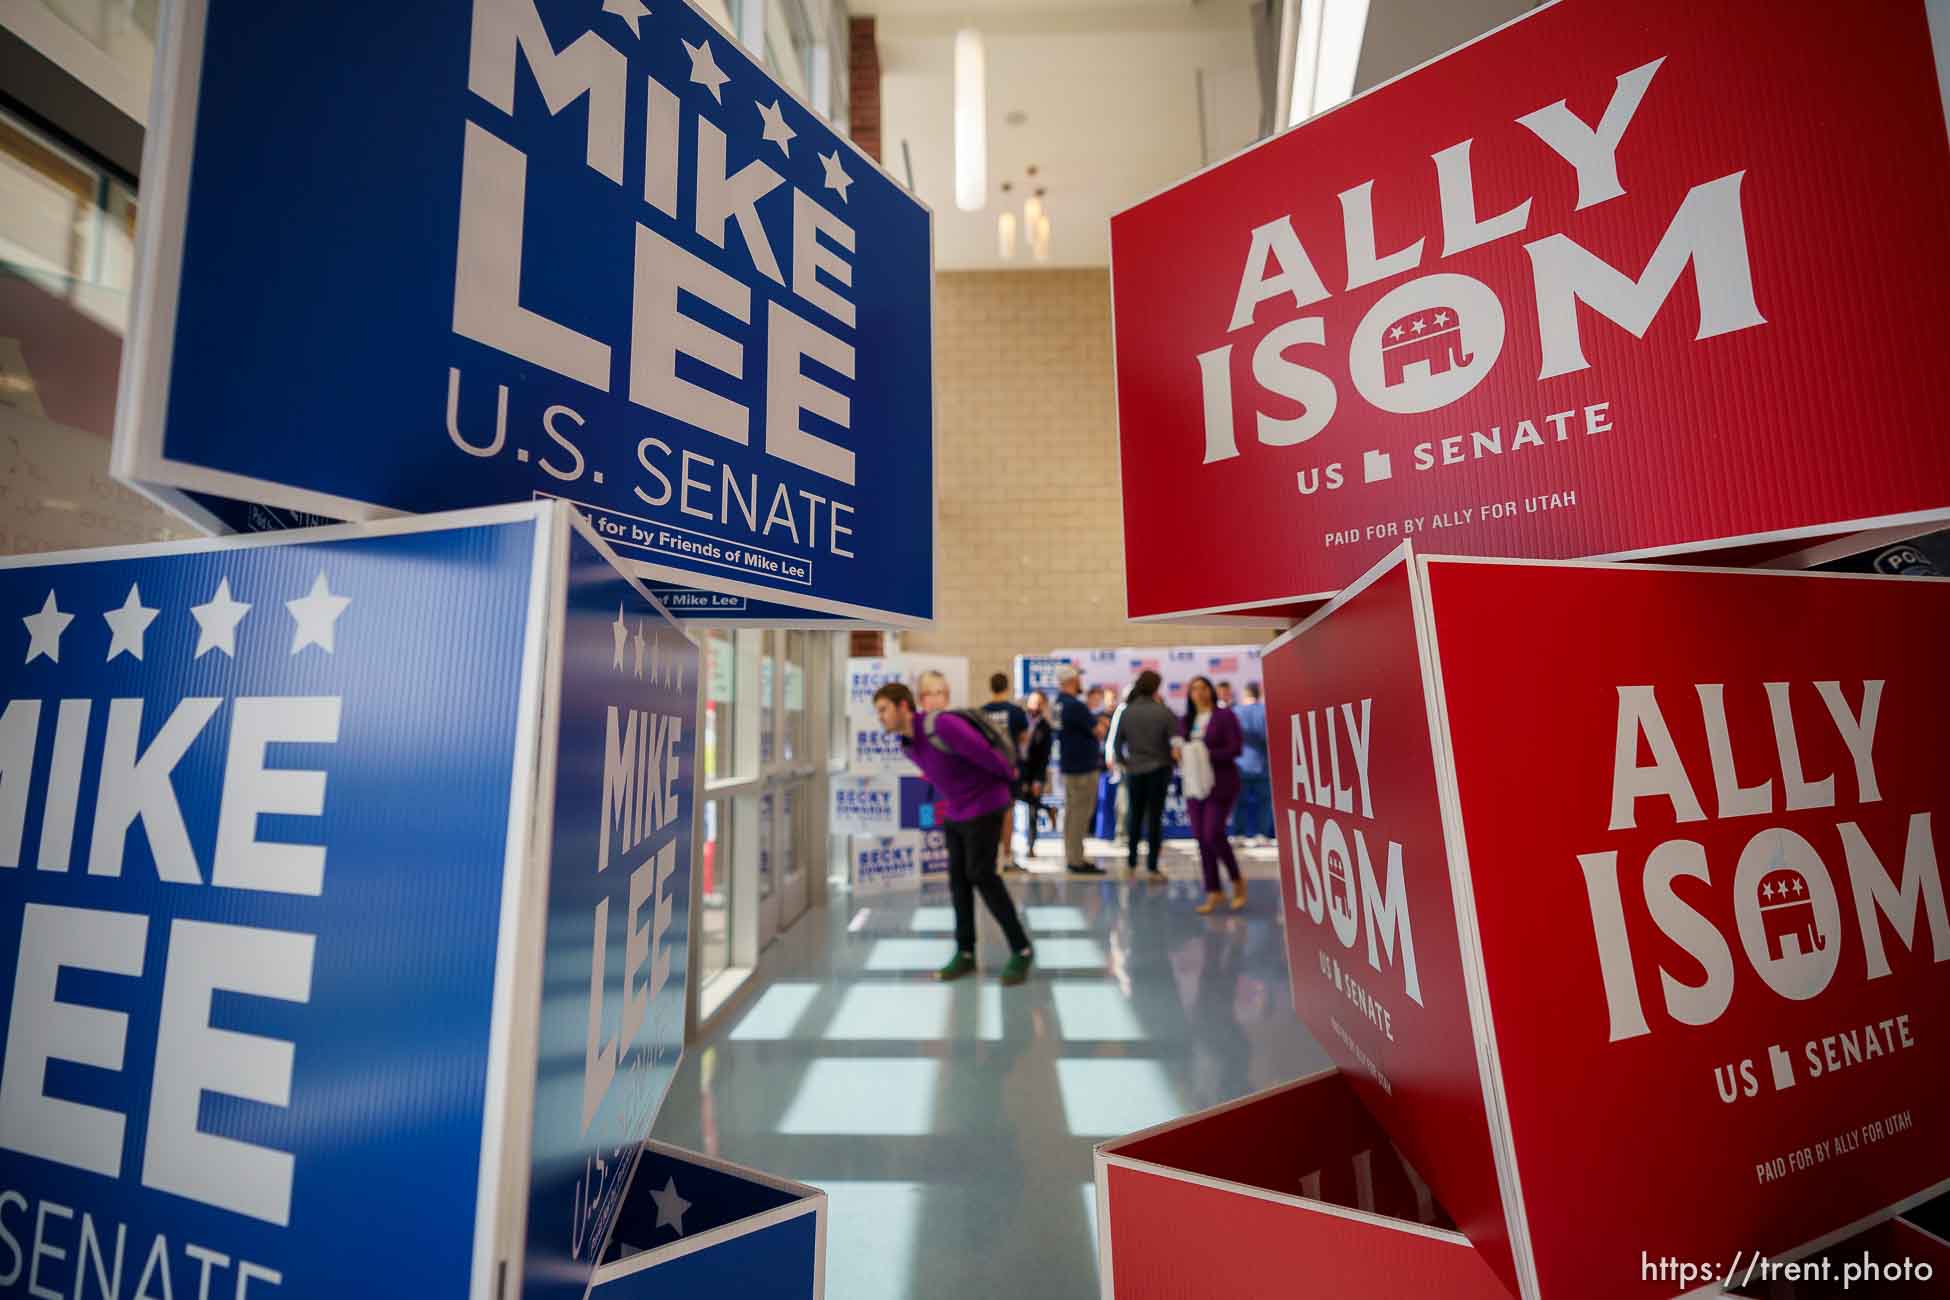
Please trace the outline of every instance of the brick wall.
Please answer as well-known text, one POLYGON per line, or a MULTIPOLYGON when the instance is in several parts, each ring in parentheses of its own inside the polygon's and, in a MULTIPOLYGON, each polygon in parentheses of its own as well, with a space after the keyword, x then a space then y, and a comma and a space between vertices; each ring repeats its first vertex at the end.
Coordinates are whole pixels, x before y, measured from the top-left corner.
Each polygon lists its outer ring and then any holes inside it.
POLYGON ((940 514, 940 588, 935 625, 903 634, 906 649, 968 656, 972 682, 1009 667, 1013 656, 1058 648, 1259 642, 1271 638, 1272 630, 1137 625, 1126 618, 1107 271, 1101 270, 939 273, 936 280, 937 384, 940 514))
POLYGON ((848 134, 859 148, 877 161, 882 160, 880 71, 874 17, 853 16, 848 18, 849 40, 849 112, 848 134))

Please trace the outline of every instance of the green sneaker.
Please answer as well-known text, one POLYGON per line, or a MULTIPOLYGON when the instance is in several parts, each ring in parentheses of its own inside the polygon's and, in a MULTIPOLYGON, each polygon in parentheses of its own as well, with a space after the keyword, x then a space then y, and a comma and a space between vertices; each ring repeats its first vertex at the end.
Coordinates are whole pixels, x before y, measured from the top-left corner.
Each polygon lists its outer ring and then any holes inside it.
POLYGON ((1017 985, 1025 982, 1033 957, 1033 952, 1023 952, 1012 955, 1001 972, 999 979, 1003 985, 1017 985))
POLYGON ((949 962, 935 972, 934 979, 942 982, 953 981, 971 973, 977 968, 973 956, 958 952, 949 962))

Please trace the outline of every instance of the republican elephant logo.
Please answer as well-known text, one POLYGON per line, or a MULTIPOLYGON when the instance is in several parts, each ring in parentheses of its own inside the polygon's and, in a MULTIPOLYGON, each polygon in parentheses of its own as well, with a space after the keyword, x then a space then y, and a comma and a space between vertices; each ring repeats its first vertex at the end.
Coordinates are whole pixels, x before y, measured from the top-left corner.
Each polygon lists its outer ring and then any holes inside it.
POLYGON ((1328 909, 1339 918, 1351 919, 1356 916, 1354 884, 1347 856, 1339 849, 1323 845, 1323 864, 1326 881, 1328 909))
POLYGON ((1396 388, 1408 381, 1407 368, 1418 364, 1423 367, 1423 378, 1469 367, 1475 360, 1474 354, 1464 351, 1462 324, 1458 313, 1445 305, 1413 313, 1397 318, 1382 332, 1383 387, 1396 388))
POLYGON ((1827 948, 1827 939, 1822 931, 1811 894, 1804 876, 1792 867, 1783 867, 1769 872, 1762 878, 1758 891, 1761 925, 1769 958, 1775 961, 1784 960, 1784 943, 1792 937, 1798 956, 1807 957, 1827 948))

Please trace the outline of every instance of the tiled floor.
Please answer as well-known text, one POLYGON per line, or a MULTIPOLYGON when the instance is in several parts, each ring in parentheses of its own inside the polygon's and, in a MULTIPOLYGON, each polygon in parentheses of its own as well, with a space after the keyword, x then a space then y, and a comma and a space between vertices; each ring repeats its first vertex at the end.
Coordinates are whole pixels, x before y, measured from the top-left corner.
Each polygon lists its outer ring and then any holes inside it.
POLYGON ((1327 1062, 1292 1015, 1270 849, 1250 853, 1253 897, 1246 911, 1201 918, 1190 910, 1201 895, 1188 857, 1174 850, 1167 886, 1036 874, 1011 884, 1039 950, 1038 970, 1023 988, 1000 988, 992 975, 1007 954, 993 925, 982 913, 982 975, 947 986, 932 983, 928 973, 951 953, 952 915, 945 896, 892 895, 851 902, 843 889, 784 934, 766 955, 755 985, 689 1054, 657 1123, 657 1137, 826 1188, 831 1198, 826 1294, 838 1300, 926 1297, 1089 1297, 1097 1295, 1091 1153, 1093 1143, 1307 1073, 1327 1062))

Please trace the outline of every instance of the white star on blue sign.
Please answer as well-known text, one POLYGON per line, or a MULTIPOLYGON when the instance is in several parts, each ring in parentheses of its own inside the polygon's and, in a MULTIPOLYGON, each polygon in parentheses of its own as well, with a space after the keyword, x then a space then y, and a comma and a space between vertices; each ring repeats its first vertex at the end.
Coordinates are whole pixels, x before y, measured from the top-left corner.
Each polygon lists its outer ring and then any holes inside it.
POLYGON ((842 201, 847 201, 846 189, 853 181, 842 168, 838 149, 829 155, 823 154, 819 155, 825 173, 824 182, 826 188, 837 191, 842 201))
POLYGON ((639 23, 642 18, 648 15, 648 10, 641 0, 603 0, 602 12, 616 15, 629 26, 633 37, 641 38, 639 23))
POLYGON ((694 46, 687 42, 682 42, 691 59, 690 81, 708 88, 716 101, 722 103, 721 87, 731 78, 717 66, 708 38, 694 46))
POLYGON ((30 644, 25 661, 30 664, 37 656, 44 655, 54 662, 59 662, 59 644, 61 635, 73 618, 72 614, 62 612, 58 607, 56 594, 51 590, 42 608, 37 614, 22 617, 30 633, 30 644))
POLYGON ((142 605, 138 586, 132 584, 124 604, 117 609, 106 612, 103 616, 112 631, 111 640, 106 657, 110 662, 125 651, 140 661, 143 657, 145 631, 160 611, 142 605))
POLYGON ((673 1177, 668 1179, 665 1188, 660 1191, 652 1190, 651 1195, 656 1207, 656 1230, 671 1227, 679 1236, 683 1235, 682 1219, 685 1212, 691 1207, 691 1203, 678 1194, 673 1177))
POLYGON ((284 603, 297 624, 290 653, 294 655, 307 646, 316 645, 327 653, 334 652, 334 628, 337 619, 351 599, 331 593, 325 574, 321 570, 307 596, 284 603))
POLYGON ((193 657, 199 658, 212 649, 220 650, 227 656, 235 658, 235 636, 238 625, 252 606, 234 599, 226 577, 221 580, 210 601, 190 608, 199 628, 198 640, 193 657))

